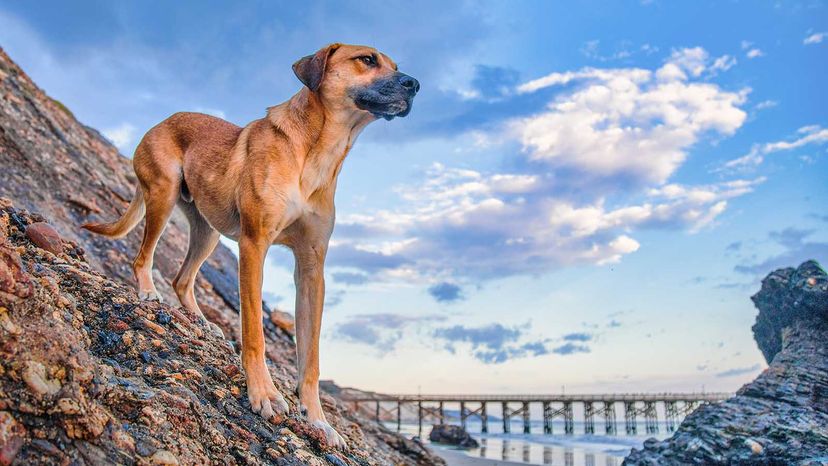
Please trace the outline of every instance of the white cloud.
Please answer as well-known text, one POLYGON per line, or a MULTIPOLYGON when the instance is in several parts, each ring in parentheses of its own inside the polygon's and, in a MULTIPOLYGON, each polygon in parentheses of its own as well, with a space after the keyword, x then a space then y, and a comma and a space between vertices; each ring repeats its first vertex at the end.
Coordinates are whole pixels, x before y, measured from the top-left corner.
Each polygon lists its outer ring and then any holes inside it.
POLYGON ((760 49, 756 48, 752 48, 746 52, 746 57, 750 59, 752 59, 764 56, 764 54, 760 49))
POLYGON ((764 55, 764 54, 758 47, 754 47, 754 43, 750 41, 744 40, 741 43, 741 48, 746 51, 745 54, 748 59, 752 59, 760 57, 764 55))
POLYGON ((764 100, 766 101, 759 102, 755 107, 756 110, 762 110, 775 107, 778 105, 778 102, 773 100, 764 100))
MULTIPOLYGON (((618 69, 584 68, 576 72, 569 71, 561 73, 552 73, 544 77, 533 80, 518 86, 517 91, 522 94, 534 92, 543 88, 567 84, 574 80, 591 78, 596 79, 608 79, 618 74, 618 69)), ((649 70, 636 69, 620 69, 626 73, 626 78, 632 81, 648 80, 651 74, 649 70)))
MULTIPOLYGON (((631 47, 630 43, 626 41, 622 41, 616 44, 614 52, 608 55, 602 54, 599 49, 600 41, 596 40, 590 40, 584 43, 580 50, 582 54, 588 58, 602 62, 627 59, 633 56, 637 51, 631 47)), ((644 53, 648 54, 653 52, 658 49, 649 44, 645 44, 638 49, 644 53)))
POLYGON ((118 126, 111 128, 102 130, 103 135, 111 142, 122 151, 129 148, 135 137, 136 129, 131 123, 123 123, 118 126))
MULTIPOLYGON (((520 274, 532 274, 575 264, 606 264, 616 262, 639 249, 640 245, 630 232, 640 228, 683 229, 693 232, 711 225, 726 208, 728 200, 751 192, 763 179, 730 181, 711 185, 690 186, 678 184, 669 184, 647 190, 636 202, 610 207, 604 197, 584 202, 568 199, 535 178, 531 183, 532 188, 518 197, 497 186, 501 179, 523 179, 519 176, 501 174, 485 175, 475 171, 457 169, 435 164, 426 173, 426 181, 418 187, 400 190, 410 203, 397 211, 382 210, 369 215, 345 216, 338 224, 346 230, 359 226, 362 231, 370 230, 373 236, 339 236, 332 250, 338 247, 378 250, 387 237, 404 238, 375 259, 383 262, 396 261, 400 267, 373 270, 375 280, 400 278, 424 282, 447 277, 463 280, 483 279, 520 274)), ((519 183, 521 191, 528 189, 526 184, 519 183)), ((369 274, 370 263, 362 267, 369 274)))
POLYGON ((716 58, 710 68, 713 71, 726 71, 736 65, 737 61, 735 57, 732 57, 728 55, 723 55, 723 56, 716 58))
MULTIPOLYGON (((554 73, 519 86, 519 92, 526 93, 582 79, 586 84, 576 91, 559 96, 541 113, 512 121, 510 125, 512 134, 522 143, 530 159, 578 169, 588 175, 600 177, 626 175, 642 183, 665 182, 685 160, 687 150, 707 131, 729 136, 743 124, 747 114, 739 107, 746 102, 747 88, 737 92, 728 92, 711 83, 688 81, 689 77, 697 77, 709 70, 707 53, 701 48, 675 50, 669 61, 655 72, 637 68, 603 69, 586 68, 576 72, 554 73)), ((723 69, 726 59, 714 67, 718 70, 723 69)))
POLYGON ((689 149, 707 134, 730 135, 743 125, 747 115, 742 109, 749 90, 727 91, 707 80, 734 65, 736 59, 726 56, 713 59, 701 48, 675 50, 660 68, 653 70, 637 68, 591 68, 555 73, 516 86, 517 94, 527 94, 568 84, 573 88, 559 91, 541 113, 504 121, 507 135, 523 145, 517 166, 531 166, 524 171, 488 173, 434 163, 424 174, 422 183, 396 189, 404 202, 397 208, 340 217, 331 250, 337 267, 354 268, 379 280, 399 280, 427 283, 448 279, 460 283, 521 274, 535 274, 576 264, 607 264, 619 261, 643 247, 635 236, 640 229, 668 229, 694 232, 714 225, 731 199, 750 193, 763 179, 741 179, 701 185, 678 184, 669 180, 687 158, 689 149))
POLYGON ((808 45, 818 44, 822 42, 828 34, 828 32, 821 32, 815 33, 810 35, 803 40, 803 44, 808 45))
POLYGON ((695 47, 693 48, 686 48, 675 50, 672 53, 668 63, 673 63, 691 74, 692 76, 697 77, 701 75, 706 70, 706 63, 708 60, 708 53, 702 47, 695 47))
POLYGON ((763 163, 765 156, 775 152, 792 150, 811 144, 818 145, 825 144, 828 140, 828 130, 816 125, 811 125, 800 128, 797 132, 799 136, 795 139, 790 141, 779 141, 761 144, 757 144, 752 147, 749 153, 741 157, 726 162, 718 171, 736 170, 755 167, 763 163))

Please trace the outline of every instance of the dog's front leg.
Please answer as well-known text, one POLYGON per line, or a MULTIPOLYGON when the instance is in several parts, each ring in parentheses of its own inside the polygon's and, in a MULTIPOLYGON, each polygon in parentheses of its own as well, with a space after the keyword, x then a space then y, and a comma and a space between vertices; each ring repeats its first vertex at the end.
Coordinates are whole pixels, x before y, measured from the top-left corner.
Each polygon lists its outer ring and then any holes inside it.
POLYGON ((324 273, 324 266, 327 244, 320 241, 299 246, 294 249, 296 264, 294 276, 296 287, 296 303, 298 378, 298 392, 302 409, 305 413, 309 422, 324 431, 329 445, 339 448, 346 448, 346 442, 327 421, 323 411, 319 397, 319 342, 325 290, 324 273))
POLYGON ((289 406, 274 384, 265 361, 265 348, 262 319, 262 303, 261 292, 264 260, 271 241, 264 235, 251 233, 242 234, 239 243, 240 298, 242 311, 242 363, 246 376, 248 388, 248 395, 252 410, 269 420, 276 413, 288 413, 289 406))

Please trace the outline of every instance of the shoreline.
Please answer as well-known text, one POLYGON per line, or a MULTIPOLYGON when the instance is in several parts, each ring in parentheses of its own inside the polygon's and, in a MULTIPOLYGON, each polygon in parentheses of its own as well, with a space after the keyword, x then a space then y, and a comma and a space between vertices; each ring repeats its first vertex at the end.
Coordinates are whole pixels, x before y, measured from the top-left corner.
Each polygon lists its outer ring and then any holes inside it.
MULTIPOLYGON (((467 450, 459 449, 450 445, 429 442, 427 435, 422 437, 424 443, 434 455, 443 458, 448 466, 524 466, 553 464, 577 466, 599 465, 604 466, 620 466, 632 448, 641 448, 644 442, 653 435, 645 436, 561 434, 556 435, 539 433, 540 429, 532 434, 479 433, 473 426, 468 433, 480 443, 480 447, 467 450)), ((417 426, 402 423, 400 433, 407 437, 416 437, 419 432, 417 426)))
POLYGON ((474 457, 467 455, 461 451, 441 448, 432 446, 430 449, 434 454, 443 458, 446 462, 447 466, 527 466, 527 463, 515 462, 511 461, 490 459, 486 458, 474 457))

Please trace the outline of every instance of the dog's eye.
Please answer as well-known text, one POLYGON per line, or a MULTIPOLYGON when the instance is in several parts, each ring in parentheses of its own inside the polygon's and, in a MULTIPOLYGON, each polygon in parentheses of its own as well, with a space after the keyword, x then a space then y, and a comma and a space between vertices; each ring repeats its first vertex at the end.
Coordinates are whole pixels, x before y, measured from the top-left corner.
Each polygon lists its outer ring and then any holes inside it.
POLYGON ((375 56, 371 55, 366 55, 368 56, 363 56, 357 57, 357 61, 358 60, 371 67, 377 66, 377 61, 375 56))

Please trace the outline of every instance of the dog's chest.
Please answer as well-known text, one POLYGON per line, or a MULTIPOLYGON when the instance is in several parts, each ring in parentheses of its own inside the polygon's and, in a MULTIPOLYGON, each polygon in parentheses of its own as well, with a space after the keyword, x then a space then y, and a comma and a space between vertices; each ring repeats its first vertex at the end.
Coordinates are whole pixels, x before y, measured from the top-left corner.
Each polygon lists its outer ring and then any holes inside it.
POLYGON ((327 146, 315 153, 314 157, 307 162, 303 168, 300 180, 300 190, 306 199, 311 199, 316 192, 321 191, 333 190, 335 186, 337 176, 340 170, 342 164, 351 146, 350 138, 344 138, 327 146))
POLYGON ((313 212, 313 208, 310 200, 303 195, 302 191, 298 185, 294 185, 289 188, 286 193, 285 204, 285 224, 283 227, 290 224, 307 214, 313 212))
POLYGON ((332 198, 336 183, 336 178, 348 148, 348 144, 337 144, 324 154, 320 154, 313 162, 305 165, 297 184, 290 187, 286 193, 286 209, 285 214, 289 221, 293 221, 307 214, 320 214, 322 210, 326 210, 326 205, 329 197, 332 198))

